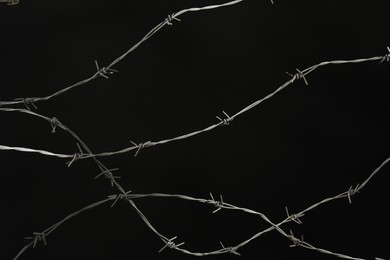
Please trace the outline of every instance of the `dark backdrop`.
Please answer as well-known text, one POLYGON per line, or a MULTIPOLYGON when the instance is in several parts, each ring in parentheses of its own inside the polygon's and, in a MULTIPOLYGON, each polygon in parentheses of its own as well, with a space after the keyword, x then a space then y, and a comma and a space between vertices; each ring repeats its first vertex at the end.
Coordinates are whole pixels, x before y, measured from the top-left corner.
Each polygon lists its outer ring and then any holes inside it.
MULTIPOLYGON (((56 117, 80 136, 94 152, 114 151, 131 145, 130 140, 137 142, 156 141, 194 131, 218 122, 215 116, 223 116, 222 110, 232 115, 250 103, 267 95, 290 78, 284 71, 294 72, 325 60, 362 58, 385 55, 390 44, 388 30, 388 1, 278 1, 272 6, 269 1, 246 1, 226 8, 185 14, 170 27, 165 27, 113 68, 120 70, 108 80, 101 78, 48 101, 39 103, 37 112, 49 117, 56 117)), ((260 211, 276 222, 286 217, 285 206, 292 212, 297 212, 322 199, 342 192, 362 181, 389 156, 389 63, 370 62, 322 67, 308 76, 309 87, 298 81, 261 105, 236 119, 229 125, 192 138, 142 150, 136 158, 130 153, 101 159, 108 168, 119 168, 120 182, 126 189, 138 193, 162 192, 184 194, 207 199, 211 191, 217 198, 220 193, 226 202, 260 211)), ((45 96, 92 75, 96 71, 94 59, 104 66, 127 50, 169 14, 185 8, 218 3, 223 1, 22 1, 16 6, 0 5, 0 101, 23 97, 45 96)), ((0 259, 10 259, 24 246, 24 237, 45 229, 70 213, 116 192, 105 178, 93 179, 100 172, 92 160, 78 161, 68 168, 65 160, 34 154, 0 151, 1 244, 0 259)), ((194 259, 173 250, 157 251, 164 245, 144 224, 134 210, 124 203, 118 203, 113 209, 108 204, 88 211, 65 223, 47 238, 47 247, 39 243, 35 249, 29 249, 20 259, 194 259)), ((302 218, 303 223, 283 226, 287 232, 290 227, 298 237, 302 233, 306 241, 316 246, 353 256, 368 258, 388 256, 388 177, 390 168, 386 166, 349 205, 347 199, 332 202, 312 211, 302 218)), ((194 251, 218 250, 220 240, 226 245, 235 245, 268 226, 261 219, 252 215, 224 210, 214 214, 212 206, 171 199, 152 198, 135 201, 158 231, 169 237, 178 236, 177 242, 186 241, 185 248, 194 251)), ((75 142, 64 130, 51 134, 50 124, 28 114, 0 112, 0 145, 26 147, 70 154, 78 151, 75 142)), ((291 241, 271 231, 238 250, 244 259, 336 259, 304 248, 290 248, 291 241)), ((231 259, 234 255, 207 256, 211 259, 231 259)))

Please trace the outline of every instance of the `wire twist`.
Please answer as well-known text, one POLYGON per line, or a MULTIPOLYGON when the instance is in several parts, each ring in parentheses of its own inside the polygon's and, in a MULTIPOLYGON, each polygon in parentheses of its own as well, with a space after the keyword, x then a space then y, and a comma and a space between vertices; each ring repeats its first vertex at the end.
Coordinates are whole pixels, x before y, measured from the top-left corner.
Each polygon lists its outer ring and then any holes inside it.
POLYGON ((302 224, 302 221, 298 218, 304 216, 304 213, 298 214, 289 214, 289 212, 287 206, 285 208, 287 215, 287 217, 293 221, 298 224, 302 224))
POLYGON ((210 193, 211 201, 208 201, 215 206, 214 207, 218 208, 216 209, 212 212, 213 214, 217 212, 223 208, 224 204, 222 195, 220 195, 220 201, 216 201, 213 196, 211 192, 210 193))
POLYGON ((165 18, 165 23, 168 25, 172 25, 172 23, 174 20, 181 21, 181 20, 176 17, 175 18, 175 13, 172 14, 167 16, 167 18, 165 18))
POLYGON ((69 167, 76 161, 82 158, 83 158, 84 153, 83 152, 79 144, 77 142, 76 144, 79 150, 79 152, 74 153, 73 157, 72 157, 71 161, 67 162, 67 166, 69 167))
POLYGON ((112 169, 108 169, 103 171, 96 176, 95 177, 94 179, 96 179, 103 175, 105 176, 105 178, 110 180, 111 184, 111 186, 114 186, 115 181, 116 183, 115 179, 119 179, 122 177, 118 176, 114 176, 112 172, 112 171, 116 171, 120 169, 118 168, 114 168, 112 169))
POLYGON ((97 61, 95 59, 95 64, 97 71, 98 74, 107 79, 108 79, 110 78, 106 75, 111 75, 119 71, 117 70, 105 67, 102 67, 100 68, 97 61))
POLYGON ((160 253, 164 250, 164 249, 168 247, 168 248, 175 249, 184 244, 186 243, 184 242, 180 243, 176 245, 175 242, 172 241, 178 237, 176 236, 172 238, 167 240, 165 245, 157 252, 160 253))
POLYGON ((140 151, 141 150, 148 147, 153 146, 153 143, 150 141, 148 141, 144 143, 136 144, 135 142, 131 141, 130 141, 136 148, 137 146, 137 151, 135 152, 134 157, 136 157, 140 151))
POLYGON ((225 247, 221 241, 220 240, 221 247, 222 245, 223 250, 229 253, 234 254, 240 256, 241 256, 240 253, 239 254, 236 250, 238 249, 235 247, 225 247))
POLYGON ((43 232, 34 232, 33 235, 35 236, 29 237, 25 237, 25 239, 32 240, 33 240, 33 248, 35 248, 37 243, 41 241, 42 241, 45 246, 47 245, 46 236, 47 235, 43 232))
POLYGON ((293 74, 292 74, 288 72, 285 73, 289 75, 292 77, 291 82, 292 83, 296 80, 303 79, 306 85, 308 85, 308 83, 303 72, 298 69, 296 69, 297 73, 293 74))
POLYGON ((121 200, 128 201, 129 200, 129 196, 128 198, 129 193, 133 192, 131 191, 127 191, 127 192, 119 194, 116 194, 108 196, 108 198, 113 199, 115 199, 111 206, 111 208, 115 206, 114 205, 119 201, 117 200, 121 200))
POLYGON ((387 52, 387 54, 383 56, 382 60, 379 62, 381 63, 385 61, 388 62, 390 61, 390 47, 387 47, 388 54, 387 52))
POLYGON ((301 239, 296 238, 293 233, 291 229, 290 230, 290 235, 286 236, 292 241, 293 244, 289 246, 292 247, 297 247, 302 246, 304 242, 303 240, 303 236, 302 234, 301 239))
POLYGON ((82 158, 82 154, 78 153, 74 153, 74 154, 71 160, 67 162, 67 166, 69 167, 76 161, 82 158))
POLYGON ((234 118, 230 117, 225 111, 222 111, 223 113, 226 117, 227 118, 223 118, 223 119, 217 116, 215 117, 220 120, 220 124, 223 125, 229 125, 230 123, 231 122, 232 122, 234 118))
POLYGON ((360 188, 359 184, 354 188, 353 189, 351 185, 347 192, 347 194, 348 200, 350 204, 352 203, 351 198, 352 196, 357 194, 358 193, 359 193, 360 188))
POLYGON ((59 124, 59 120, 55 117, 53 117, 50 122, 52 129, 52 133, 55 133, 56 132, 56 128, 59 124))
POLYGON ((22 101, 22 102, 26 109, 31 110, 30 106, 31 106, 36 109, 37 109, 37 106, 33 103, 38 100, 35 98, 17 98, 13 100, 18 101, 22 101))

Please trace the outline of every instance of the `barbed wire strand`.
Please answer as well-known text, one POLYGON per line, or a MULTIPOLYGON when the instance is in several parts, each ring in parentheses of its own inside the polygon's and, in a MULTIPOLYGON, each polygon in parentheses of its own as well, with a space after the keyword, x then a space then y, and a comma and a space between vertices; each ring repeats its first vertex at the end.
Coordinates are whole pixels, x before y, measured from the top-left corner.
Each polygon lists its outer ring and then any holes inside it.
MULTIPOLYGON (((307 83, 306 76, 318 68, 328 65, 351 64, 374 61, 379 61, 388 60, 390 56, 390 48, 387 46, 388 53, 382 56, 377 56, 368 58, 364 58, 348 60, 341 60, 325 61, 311 66, 303 70, 297 70, 297 74, 289 74, 293 77, 280 86, 274 91, 262 98, 250 104, 239 111, 232 116, 230 116, 224 111, 225 118, 218 117, 216 118, 220 121, 202 129, 171 138, 165 139, 158 141, 149 141, 137 144, 131 141, 133 145, 116 151, 96 153, 97 154, 85 153, 76 160, 82 159, 111 156, 130 152, 136 150, 135 156, 137 156, 140 150, 146 148, 158 145, 166 144, 175 141, 187 139, 206 132, 212 131, 220 126, 227 125, 237 117, 259 105, 287 87, 293 83, 298 79, 303 79, 307 83)), ((36 150, 36 152, 46 155, 50 155, 63 158, 72 158, 74 155, 57 154, 46 151, 36 150)), ((36 116, 40 116, 30 110, 18 109, 0 108, 0 111, 18 111, 31 114, 36 116)), ((30 152, 34 152, 34 149, 28 148, 30 152)), ((23 152, 23 150, 14 148, 17 150, 23 152)), ((10 150, 11 146, 6 148, 10 150)))
MULTIPOLYGON (((120 152, 116 152, 96 154, 80 154, 79 158, 74 155, 57 154, 46 151, 20 147, 12 147, 0 145, 0 150, 13 150, 23 152, 34 152, 50 156, 55 156, 61 158, 73 158, 72 163, 76 158, 78 159, 92 157, 96 160, 96 156, 107 156, 130 151, 136 149, 137 149, 136 156, 140 149, 160 144, 167 143, 174 140, 182 140, 204 132, 210 131, 219 126, 228 124, 237 116, 251 109, 260 104, 264 101, 270 98, 283 89, 294 82, 297 78, 304 79, 307 85, 307 82, 305 76, 315 70, 316 68, 327 65, 334 64, 358 63, 370 61, 383 61, 388 54, 385 56, 378 56, 364 59, 346 60, 341 60, 322 62, 312 66, 302 71, 298 70, 298 74, 292 75, 292 79, 281 86, 275 91, 263 98, 253 103, 241 110, 233 116, 228 116, 226 112, 222 112, 226 115, 226 119, 217 118, 221 121, 217 124, 214 124, 204 129, 170 139, 163 140, 158 142, 153 142, 149 141, 145 143, 137 144, 133 143, 133 146, 122 150, 120 152)), ((61 125, 64 130, 69 130, 68 128, 59 123, 58 119, 54 118, 50 119, 27 109, 18 109, 0 108, 3 111, 14 111, 27 113, 44 119, 51 122, 54 132, 56 126, 61 125), (54 127, 53 126, 53 121, 55 122, 54 127)), ((356 193, 369 181, 367 180, 360 186, 358 186, 354 189, 350 188, 347 192, 338 195, 334 197, 325 199, 317 204, 312 205, 310 209, 332 200, 344 197, 347 197, 351 203, 350 196, 356 193)), ((159 233, 150 223, 140 210, 136 206, 131 200, 130 202, 137 212, 152 231, 158 235, 162 240, 168 244, 171 242, 168 238, 159 233)), ((81 139, 71 131, 70 131, 77 140, 82 143, 81 139)), ((225 252, 224 250, 218 250, 210 254, 225 252)), ((189 251, 182 249, 184 253, 189 253, 189 251)), ((303 215, 305 211, 297 214, 298 215, 303 215)), ((201 255, 205 255, 205 253, 198 253, 201 255)), ((275 225, 272 228, 279 227, 275 225)), ((243 245, 241 243, 237 248, 243 245)), ((173 247, 171 243, 171 248, 173 247)))
MULTIPOLYGON (((168 247, 173 248, 188 254, 199 255, 204 255, 224 253, 224 252, 237 253, 236 250, 259 236, 259 235, 276 228, 284 235, 288 236, 285 232, 278 228, 279 225, 295 219, 290 217, 276 225, 269 221, 273 225, 265 231, 256 234, 256 235, 233 248, 231 247, 227 248, 223 247, 222 249, 206 253, 194 253, 184 249, 178 248, 172 241, 158 232, 150 223, 140 210, 136 206, 132 200, 128 200, 151 230, 154 232, 165 242, 168 247)), ((355 188, 349 187, 351 188, 347 191, 330 198, 325 199, 296 214, 292 214, 295 216, 303 216, 304 213, 320 205, 333 200, 346 197, 350 200, 350 196, 355 194, 361 190, 368 182, 390 159, 388 157, 369 177, 359 186, 358 184, 355 188)), ((71 133, 81 145, 92 154, 88 148, 75 133, 65 126, 56 118, 49 118, 26 109, 18 109, 0 108, 1 111, 14 112, 21 112, 36 116, 50 122, 53 128, 53 132, 57 126, 71 133)), ((0 149, 5 150, 13 150, 25 152, 37 152, 45 155, 56 156, 62 158, 68 158, 73 155, 55 154, 50 152, 39 150, 33 150, 28 148, 18 147, 9 147, 1 145, 0 149)), ((306 243, 300 243, 300 245, 310 249, 315 249, 320 252, 329 254, 348 259, 359 259, 328 251, 320 248, 316 248, 306 243)), ((222 208, 239 209, 251 214, 259 214, 266 220, 268 219, 262 214, 249 209, 242 208, 224 203, 218 204, 218 209, 222 208)), ((18 256, 38 241, 45 241, 46 232, 41 233, 34 233, 35 236, 32 242, 21 250, 21 252, 18 256)), ((199 201, 199 199, 192 198, 188 196, 170 195, 171 197, 175 196, 182 198, 199 201)), ((215 204, 215 201, 211 194, 212 200, 203 200, 203 202, 215 204)), ((165 196, 162 194, 155 194, 152 196, 165 196)), ((98 167, 103 164, 98 163, 98 167)), ((83 211, 88 209, 88 207, 82 210, 83 211)), ((133 199, 136 197, 131 195, 133 199)), ((78 214, 76 213, 75 215, 71 215, 72 217, 78 214)), ((141 147, 139 144, 138 149, 141 147)))
MULTIPOLYGON (((307 82, 305 78, 308 74, 312 72, 316 69, 320 67, 328 65, 345 64, 352 63, 350 64, 359 63, 373 61, 382 61, 385 59, 389 59, 390 53, 390 49, 388 48, 389 53, 382 56, 377 56, 369 58, 358 59, 350 60, 340 60, 328 61, 322 62, 307 68, 294 75, 291 79, 280 86, 273 92, 258 100, 245 107, 230 117, 227 113, 223 111, 226 118, 223 119, 217 116, 220 122, 211 125, 205 128, 185 134, 175 137, 158 141, 147 141, 148 145, 144 147, 150 147, 158 145, 166 144, 170 142, 186 139, 203 133, 211 131, 215 129, 220 126, 227 125, 237 117, 259 105, 265 101, 271 98, 276 94, 284 89, 288 86, 292 84, 298 78, 303 78, 307 82)), ((104 152, 92 155, 85 155, 84 159, 90 156, 110 156, 130 152, 136 149, 139 149, 140 145, 134 145, 117 151, 109 152, 104 152)))
POLYGON ((233 5, 237 4, 245 0, 234 0, 222 4, 216 5, 212 5, 201 7, 195 7, 181 10, 177 12, 170 15, 157 25, 153 28, 140 40, 124 53, 114 60, 108 66, 102 67, 99 66, 97 61, 95 60, 95 64, 97 71, 93 75, 60 90, 49 95, 41 97, 37 97, 17 98, 11 101, 0 101, 0 106, 6 106, 22 104, 30 109, 28 105, 36 106, 33 104, 43 101, 47 101, 53 98, 63 94, 68 91, 72 89, 88 83, 93 80, 102 77, 108 79, 108 75, 118 72, 118 71, 112 68, 114 66, 122 60, 128 55, 136 49, 144 42, 150 38, 165 26, 168 25, 172 25, 172 21, 181 21, 178 17, 188 12, 193 12, 216 9, 233 5))
MULTIPOLYGON (((346 191, 331 197, 322 200, 295 214, 288 214, 287 218, 276 224, 273 224, 263 213, 250 209, 233 205, 225 202, 221 203, 214 201, 213 195, 211 200, 199 198, 195 198, 190 196, 178 194, 150 193, 152 194, 131 194, 127 195, 130 199, 135 199, 152 197, 171 198, 176 198, 184 200, 193 201, 208 204, 216 205, 220 208, 231 210, 236 210, 251 214, 257 215, 273 225, 268 228, 257 233, 248 239, 233 247, 236 250, 244 246, 255 239, 264 234, 275 229, 284 236, 291 239, 291 235, 289 235, 280 228, 280 226, 291 221, 296 222, 296 219, 304 216, 309 211, 313 210, 319 206, 337 199, 347 198, 350 202, 350 196, 354 195, 362 189, 390 160, 390 157, 386 159, 370 174, 368 178, 363 181, 364 185, 358 185, 351 194, 352 189, 350 188, 346 191)), ((363 259, 345 255, 345 254, 336 253, 320 248, 314 247, 306 242, 299 244, 305 248, 346 259, 363 259)), ((206 253, 193 253, 183 249, 179 250, 189 254, 193 254, 198 256, 221 253, 221 251, 219 250, 206 253)), ((303 224, 300 220, 299 224, 303 224)))
MULTIPOLYGON (((0 111, 7 112, 18 112, 27 114, 32 115, 45 120, 49 122, 54 129, 58 127, 62 129, 71 134, 72 137, 77 141, 76 143, 80 152, 73 155, 63 155, 55 154, 61 158, 73 158, 68 164, 69 167, 75 161, 81 158, 83 154, 82 147, 88 154, 93 154, 89 147, 85 144, 77 134, 58 120, 56 117, 50 118, 37 113, 27 109, 0 108, 0 111)), ((121 177, 112 175, 113 169, 109 169, 101 162, 95 157, 92 157, 101 172, 98 176, 104 175, 111 183, 111 186, 116 187, 122 195, 126 195, 127 193, 117 181, 121 177)), ((142 213, 133 201, 127 200, 132 207, 137 213, 152 232, 156 234, 164 243, 168 243, 169 239, 158 231, 149 221, 146 216, 142 213)), ((27 148, 17 147, 11 147, 1 145, 0 150, 10 150, 26 152, 34 152, 50 156, 55 156, 54 154, 41 150, 35 150, 27 148)), ((33 242, 34 245, 43 238, 45 238, 45 232, 40 233, 33 233, 35 234, 33 242)), ((31 245, 25 247, 18 253, 18 257, 29 248, 31 247, 31 245)))
MULTIPOLYGON (((77 83, 51 95, 43 98, 40 100, 46 100, 70 90, 72 88, 86 83, 98 76, 102 76, 108 78, 106 74, 111 74, 118 71, 109 68, 119 61, 115 61, 108 67, 104 67, 100 68, 97 61, 94 62, 98 71, 91 77, 77 83)), ((238 3, 242 1, 232 1, 227 3, 219 5, 208 6, 201 8, 192 8, 180 11, 179 13, 169 16, 164 21, 165 24, 171 25, 173 20, 180 20, 176 17, 188 11, 197 11, 217 8, 238 3)), ((155 233, 166 243, 171 247, 177 248, 179 246, 173 246, 172 240, 159 233, 151 224, 142 212, 138 209, 133 201, 128 200, 128 201, 151 230, 155 233)), ((127 194, 115 179, 119 176, 113 176, 111 172, 98 160, 93 156, 94 161, 95 161, 102 173, 104 172, 105 177, 111 180, 111 185, 117 187, 122 194, 127 194)), ((84 142, 72 131, 59 122, 55 117, 50 120, 52 127, 52 133, 54 133, 57 126, 59 126, 71 134, 82 146, 90 155, 92 152, 84 142)), ((34 101, 35 102, 39 101, 39 98, 24 98, 16 101, 23 104, 26 108, 26 110, 19 109, 14 111, 22 112, 31 114, 29 105, 31 105, 36 108, 34 101)), ((131 50, 126 53, 126 55, 136 48, 143 41, 150 37, 161 28, 157 27, 150 32, 149 32, 143 40, 131 50)), ((78 146, 81 153, 75 153, 68 165, 69 166, 75 161, 82 157, 83 153, 79 145, 78 146)), ((51 153, 47 153, 43 150, 35 151, 46 155, 52 155, 51 153)), ((23 151, 34 152, 30 149, 20 149, 13 149, 19 151, 23 151)), ((6 104, 16 104, 14 103, 0 102, 0 106, 6 104)), ((41 239, 41 233, 34 241, 34 246, 38 238, 41 239)), ((10 149, 10 147, 3 146, 2 148, 10 149)), ((48 120, 47 117, 42 116, 41 118, 48 120)), ((12 110, 2 110, 10 112, 12 110)), ((32 114, 36 116, 39 114, 32 114)), ((62 155, 66 157, 70 156, 62 155)))
POLYGON ((91 204, 79 210, 72 213, 53 225, 41 232, 34 232, 35 236, 33 237, 28 237, 31 241, 23 247, 13 259, 13 260, 17 260, 25 251, 31 247, 35 247, 38 240, 43 241, 45 241, 44 242, 46 246, 46 237, 50 235, 57 228, 68 220, 74 217, 83 212, 94 208, 114 199, 114 198, 110 197, 105 199, 91 204))
MULTIPOLYGON (((69 215, 60 221, 41 232, 35 232, 36 236, 29 239, 33 240, 23 248, 14 259, 16 260, 22 253, 32 246, 34 247, 38 240, 46 243, 45 238, 57 228, 68 220, 74 217, 80 213, 98 206, 110 201, 115 200, 111 207, 119 200, 131 201, 136 199, 156 197, 161 198, 175 198, 190 201, 213 205, 219 209, 236 210, 260 216, 272 225, 272 226, 262 231, 257 233, 250 238, 233 247, 224 247, 221 242, 222 249, 220 249, 208 252, 193 252, 183 248, 178 248, 184 244, 184 242, 176 245, 172 241, 178 237, 176 237, 169 239, 160 234, 163 238, 166 244, 159 252, 163 251, 167 247, 180 251, 186 254, 197 256, 203 256, 227 253, 239 254, 237 250, 264 234, 275 229, 284 236, 293 242, 292 247, 300 246, 304 248, 335 256, 340 258, 358 260, 364 259, 349 256, 344 254, 333 252, 322 248, 316 247, 304 241, 295 237, 291 230, 289 235, 279 227, 280 226, 291 221, 295 221, 299 217, 304 216, 306 212, 312 210, 321 205, 329 202, 333 200, 348 197, 350 192, 350 188, 349 190, 332 197, 320 201, 314 204, 298 213, 290 215, 287 209, 286 209, 288 217, 277 224, 273 224, 263 213, 250 209, 223 202, 222 195, 220 201, 216 201, 210 192, 211 201, 210 199, 197 198, 185 195, 177 194, 154 193, 146 194, 135 194, 129 191, 124 194, 118 194, 110 195, 105 199, 91 204, 69 215)), ((390 157, 385 160, 370 174, 368 178, 363 181, 364 185, 360 185, 359 191, 390 161, 390 157)), ((138 212, 143 216, 142 212, 138 212)))

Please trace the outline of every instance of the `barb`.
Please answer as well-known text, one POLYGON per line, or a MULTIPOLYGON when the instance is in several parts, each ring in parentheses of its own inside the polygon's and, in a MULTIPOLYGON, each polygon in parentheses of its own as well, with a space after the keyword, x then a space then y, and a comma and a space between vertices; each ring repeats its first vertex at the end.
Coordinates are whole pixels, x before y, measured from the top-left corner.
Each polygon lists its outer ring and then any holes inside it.
MULTIPOLYGON (((118 188, 120 188, 120 187, 116 180, 117 179, 122 179, 120 178, 122 177, 113 175, 112 171, 107 170, 103 171, 103 172, 106 179, 110 180, 110 183, 113 188, 114 185, 119 186, 118 188)), ((122 191, 121 188, 120 190, 122 191)))
POLYGON ((113 69, 105 67, 102 67, 100 68, 97 61, 95 59, 95 65, 97 70, 97 74, 107 79, 109 79, 108 75, 111 75, 118 72, 118 70, 113 69))
POLYGON ((42 241, 45 246, 47 245, 46 236, 47 235, 43 232, 34 232, 33 235, 35 236, 31 237, 25 237, 25 239, 32 240, 33 240, 33 248, 35 248, 37 243, 40 241, 42 241))
POLYGON ((72 160, 67 162, 67 166, 70 167, 73 163, 81 158, 82 158, 82 154, 78 153, 75 153, 73 156, 72 160))
POLYGON ((120 169, 118 168, 114 168, 112 169, 107 169, 103 171, 94 177, 94 179, 96 179, 103 175, 108 179, 113 180, 111 179, 120 178, 119 176, 114 176, 112 173, 112 171, 116 171, 120 169))
POLYGON ((160 253, 166 248, 176 249, 182 245, 186 243, 184 242, 182 242, 176 245, 175 242, 172 241, 178 237, 176 236, 172 238, 167 240, 165 245, 157 252, 160 253))
POLYGON ((111 206, 111 209, 116 204, 118 200, 122 200, 126 201, 129 200, 129 196, 128 198, 129 193, 133 192, 131 191, 126 191, 128 192, 117 194, 107 196, 109 197, 107 198, 114 199, 114 201, 111 206))
POLYGON ((52 129, 52 133, 55 133, 56 131, 57 126, 60 124, 59 120, 55 117, 54 116, 50 122, 52 129))
POLYGON ((290 235, 288 235, 288 237, 292 242, 293 244, 289 246, 292 247, 297 247, 302 246, 304 242, 303 241, 303 235, 301 235, 301 239, 296 238, 293 233, 291 229, 290 230, 290 235))
POLYGON ((289 219, 293 221, 298 224, 302 224, 301 220, 298 218, 304 216, 304 214, 292 214, 290 215, 288 210, 287 205, 285 208, 288 219, 289 219))
POLYGON ((223 119, 217 116, 215 117, 220 120, 220 124, 223 125, 229 125, 231 121, 233 121, 234 118, 230 117, 225 111, 221 111, 223 112, 223 114, 227 117, 223 119))
POLYGON ((292 77, 291 82, 292 83, 296 80, 303 79, 306 85, 308 85, 308 83, 305 77, 305 74, 301 71, 298 69, 296 69, 297 73, 293 74, 292 74, 288 72, 285 73, 289 75, 292 77))
POLYGON ((26 109, 31 110, 30 106, 31 106, 36 109, 37 109, 37 106, 33 103, 39 100, 36 98, 17 98, 13 100, 18 101, 20 101, 24 105, 26 109))
POLYGON ((182 21, 176 17, 175 13, 171 14, 173 15, 168 15, 166 19, 165 18, 165 23, 168 25, 172 25, 172 23, 174 20, 178 21, 182 21))
POLYGON ((234 247, 225 247, 221 241, 220 242, 221 247, 222 245, 223 252, 225 252, 233 254, 240 256, 241 256, 240 253, 239 254, 236 250, 238 249, 234 247))
POLYGON ((212 212, 213 214, 217 212, 223 208, 224 206, 223 198, 221 194, 220 197, 220 201, 216 201, 213 196, 211 192, 210 193, 211 200, 210 203, 214 205, 217 209, 216 209, 212 212))
POLYGON ((351 198, 352 196, 357 194, 359 191, 359 184, 354 188, 353 189, 351 185, 347 192, 347 194, 348 200, 350 204, 352 203, 351 198))
POLYGON ((144 143, 136 144, 135 142, 131 141, 130 141, 137 149, 137 150, 134 155, 134 157, 136 157, 140 151, 140 150, 154 145, 151 141, 148 141, 144 143))
POLYGON ((387 52, 386 56, 385 54, 382 59, 379 63, 381 63, 385 61, 388 62, 390 61, 390 47, 387 47, 388 54, 387 52))
POLYGON ((79 150, 79 153, 75 153, 73 156, 71 161, 67 162, 67 166, 69 167, 76 161, 82 158, 84 153, 83 152, 79 144, 77 142, 76 144, 79 150))

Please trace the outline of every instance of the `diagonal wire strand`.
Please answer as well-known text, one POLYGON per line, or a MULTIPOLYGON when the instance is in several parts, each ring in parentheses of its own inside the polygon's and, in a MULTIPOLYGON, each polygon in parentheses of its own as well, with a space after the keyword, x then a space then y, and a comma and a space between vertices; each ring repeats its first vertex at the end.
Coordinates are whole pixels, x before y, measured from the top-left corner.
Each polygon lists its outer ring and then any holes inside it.
POLYGON ((100 77, 106 77, 107 79, 107 74, 113 74, 110 72, 118 72, 111 68, 122 60, 128 55, 140 46, 141 44, 149 39, 166 25, 172 25, 172 21, 175 20, 181 21, 178 17, 188 12, 193 12, 216 9, 237 4, 245 0, 235 0, 217 5, 212 5, 201 7, 195 7, 181 10, 177 12, 170 15, 157 25, 153 28, 140 40, 130 48, 124 53, 114 60, 106 67, 100 67, 97 65, 97 61, 95 61, 95 66, 96 64, 98 70, 92 75, 71 85, 44 97, 38 97, 18 98, 12 101, 0 101, 0 106, 21 105, 19 104, 25 105, 28 103, 34 106, 34 103, 42 102, 43 101, 47 101, 65 93, 75 88, 86 84, 100 77))

